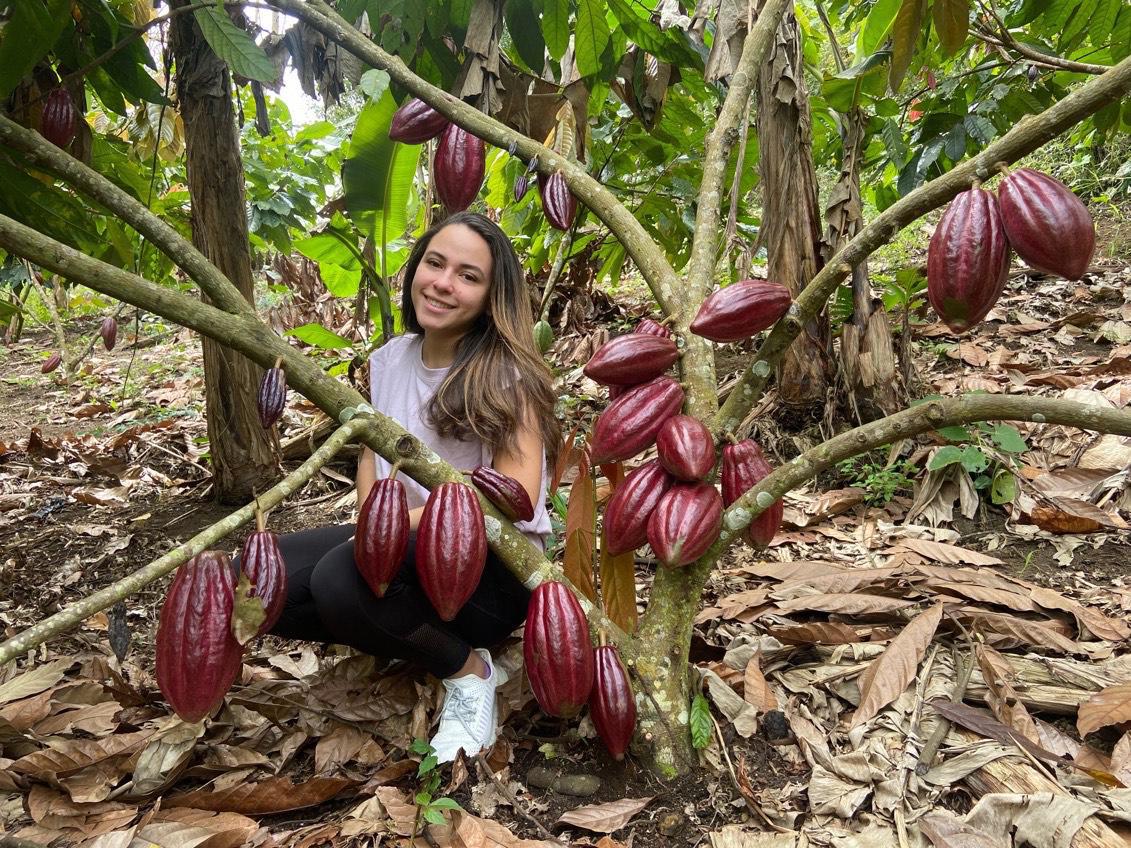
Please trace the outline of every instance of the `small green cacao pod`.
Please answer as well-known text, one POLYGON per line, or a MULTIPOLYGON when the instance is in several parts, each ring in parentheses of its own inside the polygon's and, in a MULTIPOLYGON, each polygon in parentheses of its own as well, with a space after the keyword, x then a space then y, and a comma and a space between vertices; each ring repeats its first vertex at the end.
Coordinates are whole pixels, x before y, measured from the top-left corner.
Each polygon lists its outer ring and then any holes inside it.
POLYGON ((62 362, 62 354, 58 352, 53 352, 47 360, 44 361, 41 367, 41 373, 50 373, 57 369, 62 362))
POLYGON ((410 521, 406 490, 401 480, 386 478, 375 482, 359 512, 354 549, 355 565, 371 589, 378 597, 382 597, 404 561, 410 534, 410 521))
POLYGON ((253 587, 252 596, 260 598, 264 608, 265 617, 256 635, 262 635, 268 632, 278 620, 283 610, 287 592, 287 578, 286 567, 279 548, 276 534, 269 530, 261 528, 249 534, 243 546, 239 561, 240 569, 246 574, 253 587))
POLYGON ((100 328, 100 335, 106 350, 110 351, 115 347, 118 329, 118 321, 112 316, 108 316, 102 320, 100 328))
POLYGON ((47 96, 42 111, 40 123, 40 134, 47 140, 61 148, 66 149, 74 138, 77 129, 78 115, 72 96, 65 87, 55 87, 47 96))
POLYGON ((486 563, 487 545, 484 517, 475 492, 464 483, 446 482, 433 489, 426 502, 418 526, 415 555, 417 575, 422 588, 443 621, 451 621, 475 591, 486 563))
POLYGON ((616 760, 622 760, 634 733, 636 722, 636 710, 632 688, 616 647, 610 645, 595 648, 595 680, 589 703, 591 717, 598 734, 612 757, 616 760))
POLYGON ((553 343, 554 337, 552 328, 549 323, 543 320, 539 320, 534 326, 533 332, 535 343, 540 353, 544 354, 548 352, 553 343))
POLYGON ((527 491, 518 481, 486 465, 481 465, 472 470, 471 479, 474 485, 502 512, 512 521, 531 521, 534 517, 534 507, 527 491))
POLYGON ((439 135, 450 123, 448 119, 425 102, 417 98, 411 98, 394 113, 389 132, 389 139, 408 144, 421 144, 439 135))
POLYGON ((595 674, 595 658, 585 614, 572 592, 561 582, 547 581, 534 588, 529 602, 523 642, 525 666, 534 695, 542 709, 550 715, 568 718, 575 716, 588 701, 593 687, 595 674))
POLYGON ((285 373, 281 367, 273 367, 265 370, 260 382, 257 400, 257 407, 262 426, 267 429, 274 425, 281 415, 285 407, 287 387, 285 373))

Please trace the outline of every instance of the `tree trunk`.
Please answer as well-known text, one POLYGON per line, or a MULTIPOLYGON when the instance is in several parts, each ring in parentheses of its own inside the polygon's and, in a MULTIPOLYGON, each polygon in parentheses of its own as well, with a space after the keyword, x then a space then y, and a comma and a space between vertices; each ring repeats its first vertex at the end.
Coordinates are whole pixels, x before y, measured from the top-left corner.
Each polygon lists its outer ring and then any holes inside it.
MULTIPOLYGON (((241 154, 232 101, 231 81, 226 64, 217 57, 203 38, 192 14, 183 14, 172 20, 172 45, 176 62, 177 97, 185 129, 187 175, 191 202, 192 243, 227 276, 249 302, 254 302, 241 154)), ((255 399, 262 370, 247 358, 203 336, 207 428, 215 498, 223 503, 243 503, 274 480, 276 468, 271 438, 259 422, 255 399)), ((173 6, 184 6, 188 0, 177 0, 173 6)))
MULTIPOLYGON (((757 91, 757 122, 764 203, 762 226, 769 257, 769 279, 787 286, 795 296, 815 275, 821 266, 819 254, 820 226, 815 172, 812 161, 809 105, 804 80, 798 24, 792 11, 786 10, 768 60, 761 68, 757 91)), ((783 357, 777 375, 779 397, 788 406, 817 408, 825 406, 828 362, 828 323, 823 319, 809 324, 783 357)))

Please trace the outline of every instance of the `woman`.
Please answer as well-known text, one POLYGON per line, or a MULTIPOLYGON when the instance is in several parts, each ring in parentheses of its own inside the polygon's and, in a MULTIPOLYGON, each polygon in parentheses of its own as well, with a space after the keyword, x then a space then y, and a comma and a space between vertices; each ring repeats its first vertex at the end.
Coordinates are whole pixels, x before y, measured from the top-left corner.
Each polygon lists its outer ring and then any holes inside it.
MULTIPOLYGON (((463 212, 443 220, 417 242, 405 266, 401 314, 409 334, 392 339, 370 356, 372 405, 394 419, 456 468, 467 469, 486 463, 521 483, 536 506, 533 520, 515 525, 541 548, 551 529, 545 503, 547 453, 552 456, 559 440, 550 375, 532 339, 533 317, 521 267, 510 240, 496 224, 479 214, 463 212)), ((289 572, 286 608, 271 633, 285 637, 346 644, 371 655, 412 661, 441 678, 447 692, 438 728, 431 741, 440 762, 452 761, 461 747, 472 756, 495 742, 497 717, 495 689, 503 680, 488 651, 524 621, 529 593, 491 552, 478 588, 453 622, 441 622, 417 581, 414 565, 415 533, 428 491, 402 474, 408 495, 412 533, 404 565, 382 598, 376 598, 357 570, 353 558, 353 525, 319 528, 281 537, 279 544, 289 572)), ((391 466, 366 447, 360 459, 356 481, 358 502, 362 504, 378 474, 387 476, 391 466)))

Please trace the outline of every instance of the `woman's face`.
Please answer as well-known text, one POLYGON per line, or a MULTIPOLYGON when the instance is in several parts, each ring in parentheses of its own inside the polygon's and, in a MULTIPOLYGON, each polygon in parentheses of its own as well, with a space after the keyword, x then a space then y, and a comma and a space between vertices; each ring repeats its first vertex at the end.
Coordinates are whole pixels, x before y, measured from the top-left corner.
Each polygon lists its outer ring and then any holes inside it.
POLYGON ((487 311, 493 271, 493 263, 488 243, 467 225, 454 224, 445 227, 434 235, 416 269, 411 286, 411 297, 417 320, 425 334, 435 334, 459 339, 471 329, 481 314, 487 311))

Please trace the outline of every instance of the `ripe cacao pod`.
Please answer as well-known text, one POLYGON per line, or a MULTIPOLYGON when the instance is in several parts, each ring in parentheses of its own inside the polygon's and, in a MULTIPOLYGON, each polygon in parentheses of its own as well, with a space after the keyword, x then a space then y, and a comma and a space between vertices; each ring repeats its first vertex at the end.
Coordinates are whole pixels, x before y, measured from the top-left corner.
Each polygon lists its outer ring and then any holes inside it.
POLYGON ((390 477, 375 482, 359 511, 354 542, 354 556, 356 567, 376 596, 381 598, 403 563, 410 535, 410 521, 406 490, 402 481, 390 477))
MULTIPOLYGON (((773 471, 758 445, 750 438, 734 444, 724 445, 722 452, 722 470, 721 474, 723 503, 728 507, 741 496, 773 471)), ((779 499, 754 518, 744 533, 745 541, 756 547, 764 547, 769 544, 780 528, 783 519, 784 505, 783 500, 779 499)))
POLYGON ((1050 176, 1026 167, 1011 171, 998 187, 998 201, 1006 235, 1011 246, 1025 262, 1035 269, 1074 280, 1079 279, 1089 267, 1095 246, 1095 231, 1092 218, 1086 206, 1067 186, 1050 176))
POLYGON ((697 481, 705 479, 715 464, 715 447, 711 431, 701 422, 693 417, 685 415, 675 415, 664 422, 656 436, 656 444, 659 461, 672 476, 682 481, 697 481))
POLYGON ((528 493, 521 483, 489 466, 481 465, 474 469, 471 475, 472 482, 494 505, 512 521, 532 521, 534 516, 534 507, 528 493))
POLYGON ((538 703, 547 714, 568 718, 575 716, 587 702, 594 684, 595 660, 586 617, 578 601, 562 582, 546 581, 536 587, 531 595, 524 632, 524 655, 526 671, 538 703))
POLYGON ((704 300, 689 328, 693 333, 713 341, 723 343, 744 340, 773 325, 789 310, 792 300, 789 290, 784 286, 762 280, 746 280, 729 286, 713 293, 704 300))
POLYGON ((633 331, 635 333, 652 335, 670 339, 672 335, 670 328, 650 318, 642 318, 633 331))
POLYGON ((616 489, 606 506, 604 520, 605 543, 609 554, 613 556, 637 549, 647 541, 648 520, 659 501, 672 485, 673 481, 658 460, 652 460, 631 471, 616 489))
POLYGON ((536 345, 540 353, 545 354, 550 348, 554 340, 552 328, 549 323, 543 320, 539 320, 534 326, 534 337, 536 345))
POLYGON ((487 543, 483 514, 475 492, 465 484, 447 481, 431 491, 418 524, 415 559, 419 582, 442 620, 451 621, 475 591, 486 563, 487 543))
POLYGON ((242 649, 231 632, 231 620, 235 591, 235 581, 228 556, 222 552, 205 551, 179 567, 161 610, 156 641, 156 677, 160 689, 175 711, 186 722, 198 722, 214 710, 237 677, 241 669, 242 649))
POLYGON ((595 648, 595 678, 593 691, 590 697, 590 714, 597 732, 611 755, 617 760, 622 760, 632 738, 636 722, 636 711, 633 693, 628 676, 621 662, 615 646, 608 645, 595 648))
POLYGON ((649 519, 647 530, 647 539, 660 562, 668 566, 681 566, 693 562, 701 556, 718 537, 721 527, 723 504, 718 492, 711 483, 676 483, 660 500, 649 519))
POLYGON ((441 134, 450 123, 448 119, 425 102, 417 98, 412 98, 395 111, 389 132, 389 139, 408 144, 421 144, 441 134))
POLYGON ((652 444, 661 425, 669 418, 679 412, 684 400, 683 388, 674 379, 664 376, 627 390, 609 405, 600 415, 595 425, 591 446, 593 462, 602 464, 625 460, 644 450, 652 444))
POLYGON ((285 373, 281 367, 273 367, 265 370, 260 383, 257 401, 257 407, 262 426, 267 429, 274 425, 281 415, 285 407, 286 393, 287 389, 285 373))
POLYGON ((45 374, 52 372, 58 368, 62 361, 62 354, 58 352, 54 352, 41 366, 41 373, 45 374))
POLYGON ((72 96, 66 88, 61 86, 52 89, 45 99, 40 122, 40 133, 44 138, 62 149, 66 149, 74 138, 77 129, 78 115, 72 96))
POLYGON ((483 141, 456 124, 449 124, 440 137, 434 160, 434 180, 438 197, 449 214, 466 209, 476 199, 483 181, 485 172, 485 146, 483 141))
POLYGON ((983 319, 1000 296, 1008 275, 1010 251, 998 206, 992 193, 977 187, 958 194, 947 208, 928 245, 928 299, 938 315, 953 332, 962 333, 983 319))
POLYGON ((556 171, 548 176, 539 174, 538 182, 544 213, 551 226, 566 232, 571 227, 577 211, 577 200, 570 190, 561 171, 556 171))
POLYGON ((112 316, 108 316, 102 320, 100 328, 100 335, 104 343, 104 346, 107 351, 111 351, 115 347, 118 328, 118 324, 116 319, 112 316))
POLYGON ((679 358, 679 350, 671 339, 648 334, 629 333, 610 340, 597 349, 583 369, 586 376, 600 384, 624 386, 641 384, 660 376, 679 358))
POLYGON ((265 613, 265 618, 256 635, 262 635, 272 628, 283 611, 287 592, 287 576, 285 564, 278 546, 276 534, 269 530, 260 528, 248 535, 241 552, 240 567, 247 575, 253 587, 251 594, 261 600, 265 613))

